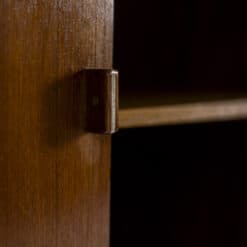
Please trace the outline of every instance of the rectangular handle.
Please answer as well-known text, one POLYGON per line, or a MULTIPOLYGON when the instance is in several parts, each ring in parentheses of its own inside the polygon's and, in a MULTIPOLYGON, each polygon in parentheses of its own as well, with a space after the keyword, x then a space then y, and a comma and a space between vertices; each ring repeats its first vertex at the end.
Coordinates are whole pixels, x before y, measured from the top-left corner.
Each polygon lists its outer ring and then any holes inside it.
POLYGON ((87 127, 88 131, 96 133, 108 134, 112 134, 118 131, 119 126, 118 122, 119 100, 119 76, 117 71, 108 69, 89 69, 84 72, 87 88, 87 127))

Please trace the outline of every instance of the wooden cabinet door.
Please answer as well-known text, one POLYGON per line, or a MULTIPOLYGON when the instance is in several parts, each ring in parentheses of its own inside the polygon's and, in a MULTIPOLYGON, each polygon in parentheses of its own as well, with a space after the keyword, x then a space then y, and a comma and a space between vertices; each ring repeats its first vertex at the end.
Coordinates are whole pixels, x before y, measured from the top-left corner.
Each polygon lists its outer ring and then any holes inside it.
POLYGON ((86 91, 78 78, 78 72, 84 68, 112 68, 112 32, 113 0, 2 0, 0 4, 0 185, 0 247, 107 247, 109 243, 109 211, 110 137, 106 136, 87 133, 84 129, 85 123, 85 103, 86 91))

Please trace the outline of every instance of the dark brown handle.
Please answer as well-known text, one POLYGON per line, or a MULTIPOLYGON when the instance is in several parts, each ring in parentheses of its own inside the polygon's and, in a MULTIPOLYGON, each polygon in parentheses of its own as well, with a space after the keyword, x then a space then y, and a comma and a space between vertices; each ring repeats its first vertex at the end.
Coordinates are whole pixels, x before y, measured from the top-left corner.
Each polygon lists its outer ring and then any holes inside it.
POLYGON ((119 93, 118 76, 118 72, 114 70, 106 69, 90 69, 84 71, 84 78, 86 82, 87 86, 87 127, 88 131, 96 133, 108 134, 112 134, 118 131, 118 122, 119 100, 119 93))

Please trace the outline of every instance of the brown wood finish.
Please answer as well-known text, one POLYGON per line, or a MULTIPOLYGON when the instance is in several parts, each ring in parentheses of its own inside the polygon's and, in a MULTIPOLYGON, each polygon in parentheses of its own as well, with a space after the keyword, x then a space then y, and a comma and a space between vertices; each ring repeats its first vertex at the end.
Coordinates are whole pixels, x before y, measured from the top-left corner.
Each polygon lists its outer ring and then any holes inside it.
POLYGON ((27 0, 21 1, 13 0, 0 2, 0 28, 1 32, 0 47, 0 150, 0 247, 16 246, 27 247, 106 247, 109 243, 109 210, 110 136, 89 134, 85 132, 85 86, 81 85, 77 73, 85 67, 94 68, 112 68, 112 20, 113 4, 112 0, 57 0, 45 1, 27 0))
POLYGON ((124 128, 143 127, 165 125, 190 123, 209 122, 217 121, 236 120, 247 119, 247 100, 246 95, 238 93, 210 93, 206 93, 180 93, 173 94, 165 93, 163 94, 157 93, 153 95, 150 92, 150 95, 136 94, 133 96, 129 95, 121 98, 121 106, 119 116, 120 128, 124 128))

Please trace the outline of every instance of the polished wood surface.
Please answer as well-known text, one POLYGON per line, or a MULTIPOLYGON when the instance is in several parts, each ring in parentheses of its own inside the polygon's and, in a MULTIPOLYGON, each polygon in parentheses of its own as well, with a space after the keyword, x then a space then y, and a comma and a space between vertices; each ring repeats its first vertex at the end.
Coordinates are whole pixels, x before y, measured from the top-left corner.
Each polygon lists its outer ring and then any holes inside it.
POLYGON ((43 1, 27 0, 21 1, 11 0, 0 2, 0 26, 1 30, 0 53, 0 170, 0 246, 43 247, 107 247, 109 243, 109 196, 110 136, 90 134, 85 131, 85 87, 80 82, 78 72, 84 68, 112 68, 112 19, 113 5, 112 0, 59 0, 43 1))
POLYGON ((244 93, 210 92, 205 92, 201 93, 197 92, 193 93, 184 92, 178 93, 161 93, 157 92, 155 93, 148 93, 130 94, 121 97, 121 106, 119 115, 120 128, 126 128, 143 127, 165 125, 190 123, 211 122, 231 120, 236 120, 247 119, 247 98, 244 93))

